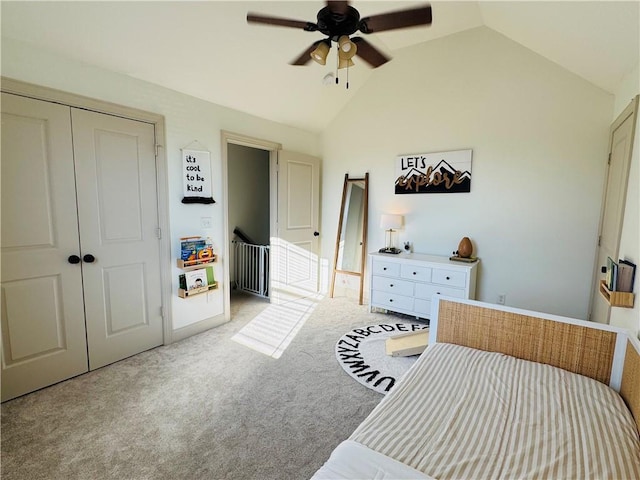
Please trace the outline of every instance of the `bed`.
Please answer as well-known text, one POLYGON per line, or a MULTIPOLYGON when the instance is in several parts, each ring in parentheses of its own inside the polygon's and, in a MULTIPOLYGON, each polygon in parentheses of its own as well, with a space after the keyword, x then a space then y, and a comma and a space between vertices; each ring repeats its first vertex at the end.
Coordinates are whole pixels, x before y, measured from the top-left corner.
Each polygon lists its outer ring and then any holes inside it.
POLYGON ((437 297, 433 302, 428 348, 397 385, 346 440, 336 447, 328 460, 314 475, 312 479, 516 479, 539 478, 566 479, 640 479, 640 342, 623 329, 573 319, 467 300, 437 297))

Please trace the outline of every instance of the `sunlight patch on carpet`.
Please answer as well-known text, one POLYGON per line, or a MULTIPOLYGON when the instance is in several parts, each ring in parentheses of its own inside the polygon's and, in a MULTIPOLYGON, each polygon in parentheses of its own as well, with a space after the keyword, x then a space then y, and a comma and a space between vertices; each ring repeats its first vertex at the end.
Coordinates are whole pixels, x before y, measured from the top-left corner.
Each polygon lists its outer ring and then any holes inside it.
POLYGON ((320 298, 316 297, 309 297, 295 300, 282 304, 271 304, 233 336, 231 340, 276 359, 280 358, 283 353, 300 330, 319 302, 320 298))

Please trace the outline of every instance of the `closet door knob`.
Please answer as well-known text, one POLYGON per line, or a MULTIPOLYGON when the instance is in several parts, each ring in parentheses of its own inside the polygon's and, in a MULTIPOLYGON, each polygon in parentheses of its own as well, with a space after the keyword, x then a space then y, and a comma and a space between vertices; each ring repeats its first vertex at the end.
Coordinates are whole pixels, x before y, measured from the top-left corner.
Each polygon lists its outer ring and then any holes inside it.
POLYGON ((318 237, 320 235, 318 231, 314 231, 313 235, 316 237, 318 237))
POLYGON ((71 264, 76 264, 80 263, 81 260, 79 256, 77 255, 72 255, 68 257, 68 262, 71 264))
POLYGON ((95 257, 94 256, 90 254, 87 254, 83 256, 83 261, 87 263, 92 263, 95 261, 95 257))

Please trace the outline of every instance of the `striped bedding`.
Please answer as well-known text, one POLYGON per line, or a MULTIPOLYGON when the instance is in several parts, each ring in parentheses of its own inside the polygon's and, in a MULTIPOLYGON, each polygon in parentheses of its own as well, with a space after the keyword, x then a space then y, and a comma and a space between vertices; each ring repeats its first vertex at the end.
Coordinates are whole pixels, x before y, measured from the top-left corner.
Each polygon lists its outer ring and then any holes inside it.
POLYGON ((640 479, 640 443, 633 419, 620 396, 609 387, 592 379, 543 364, 530 362, 501 354, 482 351, 456 345, 438 343, 430 346, 389 396, 385 397, 352 435, 350 439, 437 479, 518 479, 539 478, 562 479, 640 479))

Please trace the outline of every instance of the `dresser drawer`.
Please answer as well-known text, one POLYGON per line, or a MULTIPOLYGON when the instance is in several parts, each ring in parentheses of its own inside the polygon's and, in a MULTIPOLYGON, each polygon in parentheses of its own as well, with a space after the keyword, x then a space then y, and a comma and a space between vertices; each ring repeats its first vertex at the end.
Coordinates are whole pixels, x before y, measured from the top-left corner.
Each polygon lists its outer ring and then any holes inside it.
POLYGON ((390 262, 378 259, 374 259, 372 266, 372 275, 382 275, 398 277, 400 276, 400 263, 390 262))
POLYGON ((449 270, 434 269, 432 273, 432 282, 438 284, 456 287, 460 287, 465 288, 467 281, 467 276, 466 272, 462 272, 449 270))
POLYGON ((417 316, 429 318, 431 310, 431 302, 426 300, 416 298, 414 301, 414 310, 417 316))
POLYGON ((427 282, 431 281, 431 268, 416 265, 408 264, 403 264, 401 268, 401 272, 400 276, 403 278, 412 280, 416 281, 427 282))
POLYGON ((372 289, 376 291, 380 291, 398 294, 401 295, 410 296, 414 296, 414 284, 411 282, 400 280, 396 278, 377 276, 372 276, 372 289))
POLYGON ((386 308, 393 310, 413 310, 413 305, 414 301, 412 297, 408 297, 391 293, 377 291, 373 291, 371 301, 372 305, 381 305, 386 308))
POLYGON ((427 284, 415 284, 415 297, 421 299, 430 300, 434 294, 442 295, 447 296, 458 298, 466 298, 466 294, 464 289, 457 289, 439 285, 427 284))

